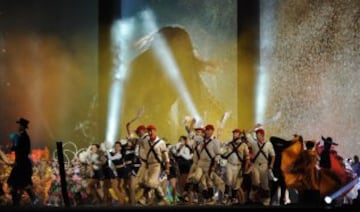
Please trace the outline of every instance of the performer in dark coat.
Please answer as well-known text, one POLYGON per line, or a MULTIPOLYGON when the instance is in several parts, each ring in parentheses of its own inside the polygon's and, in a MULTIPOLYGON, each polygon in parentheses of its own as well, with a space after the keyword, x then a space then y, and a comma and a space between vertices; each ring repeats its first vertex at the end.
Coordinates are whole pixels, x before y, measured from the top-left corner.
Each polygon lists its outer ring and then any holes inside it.
MULTIPOLYGON (((287 188, 286 185, 283 172, 281 169, 282 154, 283 150, 287 148, 294 143, 293 140, 286 140, 275 136, 271 136, 273 137, 270 137, 270 141, 273 145, 275 152, 275 160, 273 168, 273 174, 277 178, 272 180, 271 187, 271 196, 272 202, 273 204, 277 195, 278 189, 280 186, 280 195, 279 204, 281 205, 285 205, 285 192, 287 188)), ((297 136, 300 140, 302 143, 302 136, 296 135, 293 137, 297 136)))
POLYGON ((11 190, 13 205, 19 205, 22 191, 25 190, 28 194, 33 204, 37 204, 39 201, 32 189, 33 182, 32 181, 32 162, 29 157, 31 150, 31 142, 29 136, 26 131, 28 127, 29 121, 23 118, 21 118, 15 123, 19 123, 18 133, 13 140, 13 144, 11 150, 15 152, 15 161, 13 165, 13 168, 11 172, 7 182, 11 190))
POLYGON ((330 169, 331 167, 330 152, 332 144, 333 145, 337 146, 338 144, 334 142, 333 141, 331 137, 324 138, 322 135, 322 139, 324 142, 324 147, 320 154, 320 161, 319 165, 321 168, 325 168, 330 169))

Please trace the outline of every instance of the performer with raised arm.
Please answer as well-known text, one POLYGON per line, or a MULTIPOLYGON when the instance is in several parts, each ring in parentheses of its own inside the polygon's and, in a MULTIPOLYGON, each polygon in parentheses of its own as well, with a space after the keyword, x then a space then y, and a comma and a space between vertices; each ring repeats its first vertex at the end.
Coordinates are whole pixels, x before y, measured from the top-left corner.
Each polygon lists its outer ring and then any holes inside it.
POLYGON ((126 123, 127 138, 130 143, 131 140, 134 150, 134 156, 131 167, 129 192, 130 204, 133 205, 137 203, 136 197, 137 192, 143 192, 144 178, 146 170, 146 166, 145 162, 146 154, 144 147, 144 143, 148 141, 149 137, 144 125, 140 125, 136 128, 135 132, 136 136, 134 139, 132 136, 130 126, 134 122, 142 116, 144 112, 144 106, 142 106, 137 112, 136 116, 126 123))
MULTIPOLYGON (((130 202, 132 205, 136 203, 136 195, 137 191, 142 192, 143 192, 145 180, 146 169, 146 145, 144 145, 148 142, 149 138, 146 128, 144 125, 140 125, 136 128, 135 133, 137 137, 134 141, 135 149, 135 155, 140 161, 140 165, 137 169, 136 175, 133 175, 133 172, 130 177, 131 181, 130 184, 130 202)), ((130 122, 125 126, 127 126, 128 136, 128 140, 131 139, 130 122)))
POLYGON ((204 140, 201 144, 197 146, 196 150, 199 155, 198 165, 202 171, 202 175, 200 181, 203 190, 202 193, 203 197, 207 204, 215 204, 214 193, 214 184, 221 191, 219 192, 224 192, 224 183, 219 176, 218 177, 215 171, 221 157, 220 143, 213 137, 214 131, 214 126, 210 124, 205 126, 205 133, 204 140))
POLYGON ((264 205, 270 205, 270 197, 269 176, 269 172, 271 172, 274 164, 275 158, 275 153, 274 148, 271 142, 265 140, 265 130, 261 126, 263 125, 257 124, 255 127, 247 131, 247 139, 251 145, 253 157, 251 158, 252 166, 252 170, 251 174, 252 178, 252 187, 250 193, 250 197, 251 201, 256 202, 260 202, 264 205), (253 138, 252 134, 254 131, 256 135, 256 139, 253 138))
MULTIPOLYGON (((189 140, 190 145, 193 152, 193 162, 190 168, 184 187, 184 191, 182 194, 182 198, 187 202, 190 204, 196 201, 197 201, 198 194, 200 190, 199 189, 199 184, 201 176, 203 175, 202 170, 198 165, 198 163, 200 156, 200 151, 198 147, 198 146, 202 145, 204 138, 205 133, 205 129, 201 127, 196 127, 195 130, 192 126, 188 132, 188 135, 187 139, 189 140)), ((194 121, 193 123, 195 123, 195 118, 194 121)))

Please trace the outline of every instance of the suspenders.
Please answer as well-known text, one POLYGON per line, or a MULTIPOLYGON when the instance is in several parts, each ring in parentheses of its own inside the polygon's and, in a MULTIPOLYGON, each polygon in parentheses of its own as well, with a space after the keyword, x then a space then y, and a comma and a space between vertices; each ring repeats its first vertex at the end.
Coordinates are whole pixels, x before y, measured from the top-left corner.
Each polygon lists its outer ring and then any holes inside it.
POLYGON ((215 159, 213 158, 215 157, 212 157, 208 149, 207 150, 207 146, 212 140, 211 138, 209 141, 205 143, 199 153, 198 148, 199 144, 196 144, 195 149, 196 154, 199 160, 200 156, 200 154, 201 154, 204 149, 211 160, 215 159))
POLYGON ((193 150, 189 144, 185 144, 185 147, 189 149, 191 154, 192 152, 193 154, 193 150))
POLYGON ((264 156, 267 161, 268 159, 268 158, 266 154, 265 153, 264 151, 263 153, 263 149, 266 143, 267 142, 263 143, 260 147, 260 145, 258 142, 257 144, 259 148, 259 150, 256 155, 255 155, 251 161, 254 162, 255 162, 255 161, 260 154, 260 153, 264 156))
POLYGON ((241 142, 240 144, 236 145, 235 142, 237 140, 231 142, 232 147, 232 151, 228 154, 225 156, 223 156, 224 159, 228 159, 233 153, 235 153, 240 162, 243 163, 244 161, 243 157, 242 159, 238 152, 238 150, 237 152, 238 148, 245 142, 241 142))
POLYGON ((208 149, 207 150, 207 146, 212 140, 211 138, 207 143, 206 141, 202 148, 200 152, 200 155, 204 149, 211 160, 212 162, 214 158, 215 157, 212 157, 208 149))
POLYGON ((200 154, 198 150, 199 143, 198 142, 195 146, 195 151, 198 159, 200 159, 200 154))
POLYGON ((162 139, 158 139, 158 141, 157 139, 153 145, 152 146, 150 139, 149 142, 150 150, 148 151, 146 159, 146 163, 148 160, 151 152, 152 153, 153 153, 155 158, 158 162, 158 163, 162 164, 162 162, 156 153, 154 149, 154 148, 161 140, 162 139))

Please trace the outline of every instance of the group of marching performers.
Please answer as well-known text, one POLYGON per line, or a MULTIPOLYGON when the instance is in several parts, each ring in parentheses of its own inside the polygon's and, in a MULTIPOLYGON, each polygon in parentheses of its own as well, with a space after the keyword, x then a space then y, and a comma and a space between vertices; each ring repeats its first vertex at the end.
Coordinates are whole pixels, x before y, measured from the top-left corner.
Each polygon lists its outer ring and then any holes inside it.
POLYGON ((157 128, 153 125, 145 126, 140 124, 135 131, 136 136, 132 136, 128 127, 129 136, 126 140, 116 141, 112 148, 103 148, 98 144, 91 145, 86 156, 80 160, 86 165, 87 180, 86 193, 94 197, 93 202, 106 204, 114 199, 121 205, 126 204, 133 205, 137 204, 144 205, 195 204, 243 204, 248 201, 259 202, 270 206, 270 199, 269 174, 274 163, 275 153, 272 144, 264 139, 265 132, 263 128, 252 129, 247 132, 237 129, 232 130, 233 139, 225 143, 219 141, 214 135, 215 127, 210 124, 203 127, 196 127, 192 124, 186 127, 186 135, 180 136, 176 144, 171 144, 157 135, 157 128), (250 133, 255 132, 256 138, 250 133), (168 191, 171 197, 169 202, 168 191))
MULTIPOLYGON (((68 195, 73 205, 91 204, 108 205, 133 205, 154 206, 183 204, 196 205, 212 205, 217 204, 226 205, 256 203, 266 206, 278 204, 283 205, 290 201, 285 195, 286 186, 283 171, 280 167, 278 145, 290 145, 283 141, 275 143, 265 139, 265 130, 259 123, 247 131, 238 129, 232 130, 232 139, 228 141, 220 141, 220 136, 215 134, 215 129, 213 125, 195 126, 195 118, 185 127, 184 135, 179 136, 178 140, 174 145, 157 135, 156 125, 138 125, 133 134, 130 128, 131 123, 127 124, 127 138, 116 141, 111 148, 104 143, 92 144, 69 163, 65 164, 68 195), (279 185, 282 194, 277 195, 279 185)), ((317 175, 313 170, 326 167, 330 159, 322 154, 316 154, 312 157, 308 156, 298 160, 286 169, 294 175, 300 171, 304 175, 296 175, 293 181, 293 188, 300 188, 295 193, 311 196, 307 191, 321 191, 313 186, 317 175)), ((42 204, 57 206, 63 205, 58 164, 56 160, 44 168, 48 176, 50 182, 42 204)), ((304 151, 313 150, 318 144, 308 141, 302 147, 304 151)), ((324 146, 334 145, 334 142, 324 139, 324 146)), ((302 136, 295 135, 293 140, 300 140, 302 136)), ((355 172, 349 172, 355 176, 355 172)))
MULTIPOLYGON (((254 203, 267 206, 277 204, 283 205, 289 202, 289 198, 285 194, 286 187, 283 173, 279 159, 279 145, 288 146, 298 140, 302 140, 301 136, 295 135, 293 140, 285 141, 278 138, 271 141, 265 139, 265 129, 259 124, 248 130, 233 129, 231 141, 220 141, 219 134, 215 135, 215 129, 213 125, 209 124, 203 127, 195 127, 196 120, 192 120, 190 124, 185 127, 184 135, 179 136, 178 141, 174 144, 170 144, 165 138, 160 138, 154 125, 139 125, 135 130, 135 134, 131 134, 130 123, 127 124, 128 138, 116 141, 113 147, 107 147, 103 144, 92 144, 80 159, 84 171, 82 176, 87 182, 84 193, 91 197, 91 202, 100 204, 137 205, 149 206, 156 205, 183 204, 200 204, 211 205, 218 204, 225 205, 254 203), (276 194, 280 186, 280 195, 276 194)), ((308 171, 322 168, 329 168, 330 158, 326 158, 326 148, 322 151, 314 155, 313 160, 306 158, 295 161, 288 174, 296 175, 294 182, 296 192, 303 203, 308 203, 320 198, 320 190, 316 186, 316 171, 308 171), (307 167, 301 171, 302 175, 298 171, 302 167, 307 167), (309 197, 311 198, 310 202, 306 202, 309 197)), ((314 153, 319 145, 312 141, 302 142, 303 154, 310 150, 314 153)), ((328 139, 324 140, 324 147, 331 147, 336 144, 328 139)), ((354 174, 350 170, 349 175, 354 174)))

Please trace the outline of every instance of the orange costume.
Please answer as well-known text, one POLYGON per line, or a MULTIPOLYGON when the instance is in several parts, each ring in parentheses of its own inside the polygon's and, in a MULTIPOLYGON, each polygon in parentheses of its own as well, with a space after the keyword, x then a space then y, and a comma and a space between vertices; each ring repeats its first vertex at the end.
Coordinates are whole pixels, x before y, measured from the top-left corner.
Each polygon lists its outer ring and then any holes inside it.
POLYGON ((316 151, 308 150, 304 150, 302 141, 295 137, 291 146, 283 150, 282 155, 281 170, 283 171, 286 184, 288 188, 293 188, 298 190, 311 189, 319 189, 321 199, 327 195, 331 194, 339 189, 345 184, 351 180, 346 173, 345 167, 341 157, 337 155, 336 151, 330 151, 331 169, 323 168, 317 168, 319 150, 321 149, 317 143, 316 147, 316 151))

